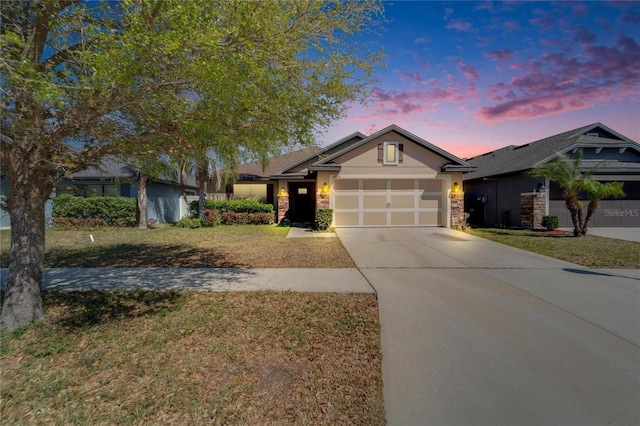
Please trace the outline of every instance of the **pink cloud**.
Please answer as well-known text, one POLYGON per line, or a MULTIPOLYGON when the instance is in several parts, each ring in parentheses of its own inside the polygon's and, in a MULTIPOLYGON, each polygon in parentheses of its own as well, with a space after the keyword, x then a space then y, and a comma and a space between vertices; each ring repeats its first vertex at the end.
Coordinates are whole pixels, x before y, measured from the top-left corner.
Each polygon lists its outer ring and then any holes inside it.
POLYGON ((546 11, 537 9, 533 12, 536 17, 529 19, 530 23, 537 27, 542 31, 547 31, 551 29, 555 26, 556 22, 554 18, 546 11))
POLYGON ((514 54, 515 53, 511 50, 505 49, 499 49, 501 50, 497 50, 486 52, 485 51, 485 55, 489 58, 494 61, 501 61, 510 59, 514 54))
POLYGON ((616 98, 631 96, 638 96, 637 88, 640 84, 640 48, 634 39, 624 36, 619 36, 614 46, 583 46, 583 55, 576 57, 570 57, 562 53, 550 53, 526 63, 513 63, 512 68, 523 72, 506 83, 500 82, 487 88, 485 92, 487 100, 498 103, 496 105, 483 107, 478 110, 476 117, 485 122, 495 122, 504 120, 521 118, 526 119, 556 114, 560 112, 582 109, 616 98))
POLYGON ((460 71, 468 80, 472 81, 476 81, 480 78, 480 74, 472 63, 465 61, 457 57, 453 57, 455 58, 451 58, 452 62, 457 66, 460 71))
POLYGON ((508 32, 511 32, 519 30, 521 28, 519 23, 518 22, 513 20, 510 20, 503 23, 503 29, 508 32))
POLYGON ((446 26, 446 28, 450 29, 454 29, 459 31, 470 32, 472 31, 472 26, 470 22, 466 21, 463 20, 459 18, 455 18, 450 21, 446 26))
POLYGON ((421 36, 422 37, 417 37, 413 42, 413 43, 418 44, 424 44, 429 42, 431 40, 427 37, 421 36))

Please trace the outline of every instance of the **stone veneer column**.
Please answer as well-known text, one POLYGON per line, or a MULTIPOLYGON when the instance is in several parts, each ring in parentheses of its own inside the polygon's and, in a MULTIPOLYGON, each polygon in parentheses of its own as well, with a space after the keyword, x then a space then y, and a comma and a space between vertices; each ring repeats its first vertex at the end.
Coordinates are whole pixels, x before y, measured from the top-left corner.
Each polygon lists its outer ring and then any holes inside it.
POLYGON ((450 200, 451 198, 451 228, 458 227, 465 225, 464 206, 464 192, 459 192, 457 193, 451 193, 450 200))
POLYGON ((538 193, 521 193, 521 227, 524 229, 530 229, 534 230, 543 229, 542 224, 542 219, 546 214, 546 197, 544 192, 538 193))
POLYGON ((285 216, 289 209, 289 194, 281 195, 279 193, 278 198, 278 213, 277 211, 278 219, 278 223, 282 222, 281 221, 285 216))
POLYGON ((316 195, 316 208, 329 208, 329 195, 327 194, 323 194, 319 191, 316 195))

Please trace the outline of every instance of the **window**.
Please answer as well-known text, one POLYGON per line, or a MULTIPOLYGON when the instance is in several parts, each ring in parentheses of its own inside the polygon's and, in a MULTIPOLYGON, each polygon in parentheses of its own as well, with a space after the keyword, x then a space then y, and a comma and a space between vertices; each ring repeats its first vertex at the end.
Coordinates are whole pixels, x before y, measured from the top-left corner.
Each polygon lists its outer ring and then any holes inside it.
POLYGON ((385 141, 385 142, 378 144, 378 162, 384 165, 397 165, 403 162, 403 144, 396 142, 389 142, 385 141))

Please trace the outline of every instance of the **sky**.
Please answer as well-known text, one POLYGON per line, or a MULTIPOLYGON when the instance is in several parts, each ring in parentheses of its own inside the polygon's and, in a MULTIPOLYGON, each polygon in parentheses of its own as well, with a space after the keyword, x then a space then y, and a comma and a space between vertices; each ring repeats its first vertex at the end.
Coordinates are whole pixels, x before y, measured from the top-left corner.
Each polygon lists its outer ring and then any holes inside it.
POLYGON ((520 145, 593 123, 599 122, 636 141, 640 142, 640 2, 569 1, 541 2, 394 1, 385 3, 385 22, 375 24, 376 35, 367 36, 371 47, 383 46, 385 57, 382 66, 375 71, 376 82, 370 87, 371 95, 366 105, 350 103, 343 118, 318 136, 319 145, 325 146, 357 131, 369 135, 393 123, 461 158, 468 158, 509 145, 520 145))

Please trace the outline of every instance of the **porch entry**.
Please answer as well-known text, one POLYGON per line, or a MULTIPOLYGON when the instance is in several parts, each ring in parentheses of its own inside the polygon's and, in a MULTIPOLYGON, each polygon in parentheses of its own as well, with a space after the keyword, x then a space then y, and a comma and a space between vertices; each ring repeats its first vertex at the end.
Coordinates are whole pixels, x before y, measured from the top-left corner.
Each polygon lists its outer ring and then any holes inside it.
POLYGON ((316 203, 315 194, 315 182, 290 182, 288 183, 290 217, 293 222, 312 222, 315 218, 316 203))

